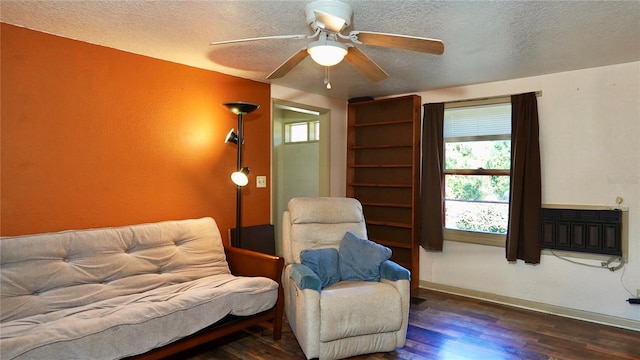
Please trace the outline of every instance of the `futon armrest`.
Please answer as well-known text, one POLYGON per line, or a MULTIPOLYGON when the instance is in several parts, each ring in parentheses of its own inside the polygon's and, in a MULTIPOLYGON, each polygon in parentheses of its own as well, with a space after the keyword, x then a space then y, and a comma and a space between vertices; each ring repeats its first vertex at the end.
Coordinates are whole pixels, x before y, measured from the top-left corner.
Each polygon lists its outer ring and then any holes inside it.
POLYGON ((238 276, 260 276, 270 278, 281 284, 282 271, 284 266, 284 259, 280 257, 239 248, 225 247, 225 251, 226 257, 231 273, 238 276))
POLYGON ((322 282, 320 279, 308 266, 300 264, 291 264, 290 277, 294 281, 300 289, 308 289, 315 290, 320 292, 322 287, 322 282))
POLYGON ((390 260, 385 260, 380 266, 380 274, 382 278, 392 281, 405 280, 410 280, 410 275, 411 275, 409 270, 394 262, 390 260))
POLYGON ((284 305, 284 295, 282 283, 282 274, 284 266, 284 258, 244 249, 225 246, 224 250, 229 268, 233 275, 242 276, 258 276, 270 278, 278 283, 278 294, 273 321, 273 339, 276 340, 280 339, 282 330, 282 321, 284 305))

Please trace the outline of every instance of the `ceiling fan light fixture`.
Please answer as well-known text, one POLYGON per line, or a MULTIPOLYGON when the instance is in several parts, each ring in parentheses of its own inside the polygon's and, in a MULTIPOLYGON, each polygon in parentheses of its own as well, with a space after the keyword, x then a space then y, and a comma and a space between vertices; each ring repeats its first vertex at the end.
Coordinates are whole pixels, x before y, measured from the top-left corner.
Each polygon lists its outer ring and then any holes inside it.
POLYGON ((324 40, 320 40, 311 43, 308 48, 307 51, 313 60, 321 66, 333 66, 341 62, 347 54, 348 50, 346 45, 336 41, 324 40))
MULTIPOLYGON (((367 31, 352 30, 347 34, 342 33, 351 27, 353 12, 351 5, 339 0, 312 0, 305 7, 307 24, 313 30, 313 34, 307 35, 275 35, 214 42, 210 45, 227 44, 272 39, 318 39, 301 48, 267 76, 267 80, 279 79, 285 76, 296 66, 310 56, 314 62, 327 69, 345 60, 360 74, 372 82, 379 82, 390 76, 370 58, 358 49, 357 45, 366 45, 405 50, 437 55, 444 54, 444 43, 440 40, 414 36, 367 31)), ((239 115, 247 113, 255 109, 244 109, 231 104, 230 110, 239 115)), ((330 86, 329 76, 327 72, 325 85, 330 86)))

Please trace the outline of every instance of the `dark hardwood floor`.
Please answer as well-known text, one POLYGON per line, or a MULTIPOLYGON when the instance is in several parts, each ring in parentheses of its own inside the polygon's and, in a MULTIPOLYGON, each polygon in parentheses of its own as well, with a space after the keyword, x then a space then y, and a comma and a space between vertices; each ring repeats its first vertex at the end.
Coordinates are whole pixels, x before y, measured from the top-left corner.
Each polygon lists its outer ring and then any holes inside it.
MULTIPOLYGON (((421 289, 412 299, 408 333, 405 347, 390 353, 380 353, 353 357, 352 360, 375 359, 439 359, 443 360, 464 359, 480 360, 505 359, 604 359, 640 359, 640 332, 612 327, 520 309, 469 298, 421 289)), ((270 328, 257 326, 194 350, 171 359, 207 360, 212 359, 262 359, 297 360, 305 358, 285 320, 281 341, 273 341, 270 328)))

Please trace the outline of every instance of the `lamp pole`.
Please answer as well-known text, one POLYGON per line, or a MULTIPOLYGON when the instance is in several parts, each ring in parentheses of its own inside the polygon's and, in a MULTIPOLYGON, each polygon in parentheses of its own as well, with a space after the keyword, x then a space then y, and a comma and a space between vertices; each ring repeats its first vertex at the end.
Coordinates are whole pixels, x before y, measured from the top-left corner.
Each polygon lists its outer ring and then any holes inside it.
MULTIPOLYGON (((242 220, 241 222, 242 208, 242 188, 240 185, 236 185, 237 190, 236 193, 236 225, 235 240, 236 246, 241 247, 241 228, 242 220)), ((237 171, 240 171, 242 168, 242 149, 244 140, 243 139, 243 113, 238 113, 238 128, 237 161, 237 171)))
MULTIPOLYGON (((245 102, 229 102, 222 104, 225 106, 233 113, 238 116, 237 152, 237 172, 242 171, 242 147, 244 142, 243 135, 243 115, 253 112, 259 107, 259 105, 245 102)), ((241 185, 236 184, 236 221, 235 242, 235 246, 241 247, 242 201, 241 185)))

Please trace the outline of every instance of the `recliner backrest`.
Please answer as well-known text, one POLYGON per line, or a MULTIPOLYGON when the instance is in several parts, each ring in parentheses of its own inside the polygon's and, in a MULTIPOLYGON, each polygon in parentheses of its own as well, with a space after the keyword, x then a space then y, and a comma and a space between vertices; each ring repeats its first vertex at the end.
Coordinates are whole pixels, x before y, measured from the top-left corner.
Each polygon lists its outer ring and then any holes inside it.
POLYGON ((297 197, 291 199, 288 204, 288 210, 283 215, 283 254, 286 263, 300 263, 300 252, 305 249, 324 248, 330 247, 339 248, 340 243, 347 231, 351 231, 361 238, 367 238, 366 226, 361 203, 354 198, 332 197, 297 197))

